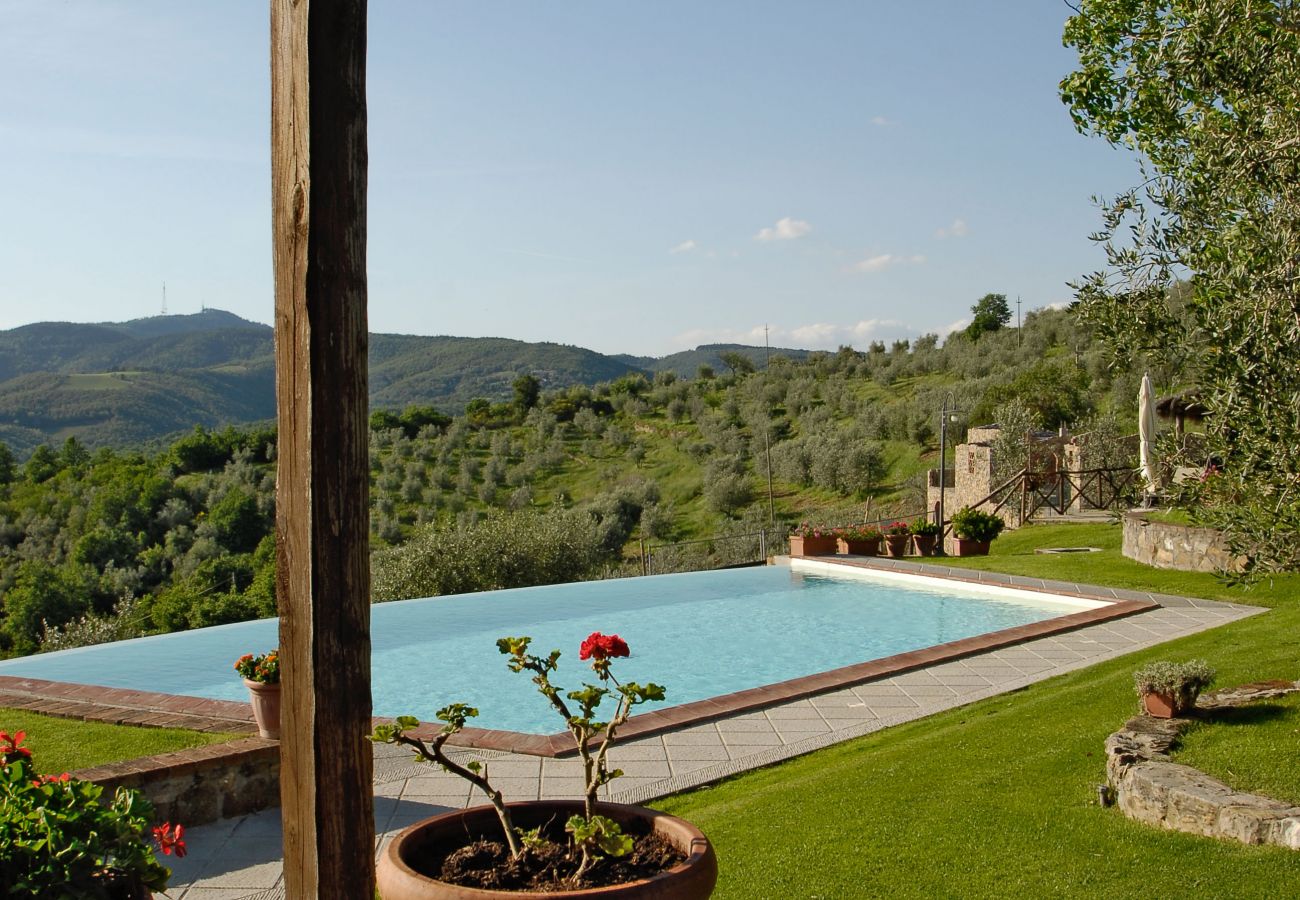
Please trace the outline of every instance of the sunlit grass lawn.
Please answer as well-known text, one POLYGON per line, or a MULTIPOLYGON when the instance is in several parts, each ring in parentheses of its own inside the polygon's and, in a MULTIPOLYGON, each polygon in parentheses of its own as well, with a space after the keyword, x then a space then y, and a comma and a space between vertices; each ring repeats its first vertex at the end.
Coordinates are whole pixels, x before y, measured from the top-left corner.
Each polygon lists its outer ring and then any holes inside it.
POLYGON ((31 750, 38 772, 53 774, 208 744, 231 739, 236 735, 203 733, 176 729, 162 729, 114 725, 53 717, 21 710, 0 708, 0 729, 10 733, 25 731, 27 735, 24 745, 31 750))
MULTIPOLYGON (((885 731, 654 804, 698 823, 716 844, 722 864, 717 898, 996 897, 1270 897, 1290 894, 1282 885, 1300 883, 1300 854, 1280 849, 1256 848, 1148 828, 1096 804, 1096 785, 1104 779, 1103 741, 1135 708, 1131 671, 1150 659, 1205 657, 1219 669, 1221 685, 1298 675, 1296 645, 1300 632, 1300 608, 1285 589, 1286 579, 1247 600, 1281 607, 1258 616, 885 731)), ((1245 600, 1247 595, 1206 578, 1147 570, 1118 556, 1118 529, 1111 526, 1051 526, 1005 535, 978 568, 1164 592, 1245 600), (1032 546, 1105 546, 1108 553, 1057 557, 1032 554, 1032 546)), ((1268 785, 1284 796, 1300 787, 1300 768, 1292 735, 1289 752, 1245 751, 1235 760, 1235 740, 1222 738, 1202 752, 1194 747, 1223 726, 1212 726, 1194 736, 1193 750, 1220 766, 1274 770, 1268 785)))

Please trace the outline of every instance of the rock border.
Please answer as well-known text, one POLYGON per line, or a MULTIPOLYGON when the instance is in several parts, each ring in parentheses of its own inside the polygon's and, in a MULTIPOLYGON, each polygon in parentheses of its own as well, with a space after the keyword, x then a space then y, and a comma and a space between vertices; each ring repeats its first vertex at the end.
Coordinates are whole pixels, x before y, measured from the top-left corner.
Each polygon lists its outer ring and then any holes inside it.
MULTIPOLYGON (((1172 761, 1170 751, 1192 721, 1186 718, 1160 719, 1142 715, 1129 719, 1122 729, 1110 735, 1105 743, 1107 777, 1120 810, 1128 817, 1152 825, 1204 836, 1229 839, 1252 845, 1269 844, 1300 851, 1300 807, 1267 797, 1238 791, 1198 770, 1172 761)), ((1250 702, 1300 692, 1300 682, 1272 681, 1249 684, 1208 693, 1199 698, 1196 709, 1205 711, 1240 706, 1250 702)))

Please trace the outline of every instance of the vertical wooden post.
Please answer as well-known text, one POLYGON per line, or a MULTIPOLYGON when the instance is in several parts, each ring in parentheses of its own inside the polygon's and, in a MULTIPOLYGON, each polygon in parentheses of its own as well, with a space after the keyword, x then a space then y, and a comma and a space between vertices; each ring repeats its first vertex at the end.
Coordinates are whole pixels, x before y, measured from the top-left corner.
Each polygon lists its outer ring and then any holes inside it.
POLYGON ((371 715, 369 626, 366 228, 367 157, 365 83, 366 0, 271 0, 273 221, 278 424, 277 567, 283 683, 281 786, 286 896, 374 898, 374 833, 371 747, 365 738, 371 715))

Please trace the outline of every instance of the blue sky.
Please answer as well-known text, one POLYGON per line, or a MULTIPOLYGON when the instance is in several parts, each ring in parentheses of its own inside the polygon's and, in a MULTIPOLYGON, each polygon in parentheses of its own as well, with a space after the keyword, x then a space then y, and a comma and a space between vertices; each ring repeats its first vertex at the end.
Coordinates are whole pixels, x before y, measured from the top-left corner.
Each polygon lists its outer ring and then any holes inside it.
MULTIPOLYGON (((951 329, 986 291, 1023 297, 1025 310, 1069 300, 1068 281, 1105 262, 1087 236, 1100 223, 1091 196, 1116 192, 1137 178, 1133 159, 1073 130, 1055 87, 1073 63, 1059 36, 1069 8, 1056 0, 930 3, 730 0, 640 3, 371 0, 369 53, 370 171, 369 270, 371 331, 555 340, 604 351, 661 355, 709 341, 761 342, 766 323, 774 345, 826 348, 951 329)), ((270 230, 268 10, 263 0, 204 3, 133 0, 0 1, 0 329, 43 320, 113 321, 157 314, 165 281, 169 313, 194 312, 204 304, 270 323, 273 305, 270 230)))

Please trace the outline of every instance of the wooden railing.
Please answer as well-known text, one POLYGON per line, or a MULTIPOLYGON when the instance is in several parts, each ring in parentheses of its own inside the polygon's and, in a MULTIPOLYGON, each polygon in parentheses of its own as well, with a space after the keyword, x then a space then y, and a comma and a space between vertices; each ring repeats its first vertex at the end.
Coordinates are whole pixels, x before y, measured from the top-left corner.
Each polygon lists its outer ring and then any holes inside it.
POLYGON ((1124 467, 1071 471, 1033 472, 1023 468, 970 507, 996 514, 1008 511, 1022 524, 1046 509, 1063 516, 1077 505, 1089 509, 1106 510, 1134 504, 1134 488, 1138 485, 1139 473, 1135 469, 1124 467))

